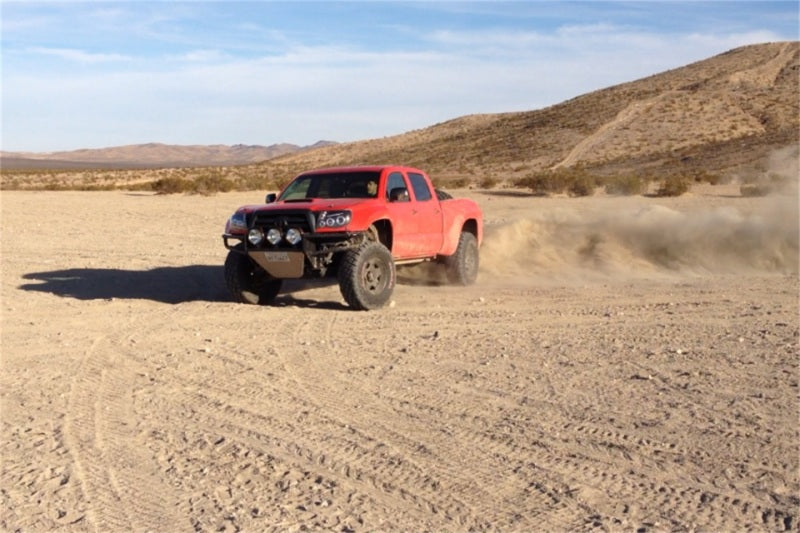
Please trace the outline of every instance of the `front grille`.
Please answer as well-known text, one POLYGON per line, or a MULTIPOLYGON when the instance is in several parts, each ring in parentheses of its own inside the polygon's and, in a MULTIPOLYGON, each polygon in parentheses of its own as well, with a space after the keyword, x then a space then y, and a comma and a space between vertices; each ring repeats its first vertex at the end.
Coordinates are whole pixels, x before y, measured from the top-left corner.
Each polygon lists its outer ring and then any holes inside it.
POLYGON ((289 228, 296 228, 305 233, 313 233, 315 229, 315 224, 313 214, 307 210, 288 210, 286 211, 265 211, 253 213, 249 226, 261 228, 278 228, 284 231, 289 228))

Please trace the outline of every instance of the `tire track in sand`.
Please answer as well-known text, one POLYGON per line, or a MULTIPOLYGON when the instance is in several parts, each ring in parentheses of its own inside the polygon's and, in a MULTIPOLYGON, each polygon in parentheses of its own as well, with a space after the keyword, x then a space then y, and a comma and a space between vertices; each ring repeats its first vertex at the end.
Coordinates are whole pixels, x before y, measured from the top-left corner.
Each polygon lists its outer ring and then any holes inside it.
MULTIPOLYGON (((176 479, 174 483, 191 485, 195 496, 180 505, 202 527, 222 516, 235 516, 235 525, 257 524, 256 517, 243 517, 232 510, 249 507, 243 502, 250 501, 260 508, 268 501, 287 510, 288 522, 304 523, 313 528, 365 523, 375 527, 382 523, 370 521, 369 516, 392 516, 392 526, 401 529, 421 527, 433 528, 465 515, 458 509, 448 517, 443 497, 430 498, 419 490, 423 485, 437 483, 429 474, 415 467, 409 459, 383 442, 323 409, 292 381, 278 362, 279 374, 264 370, 280 358, 270 342, 265 342, 256 355, 236 341, 217 341, 212 354, 194 361, 194 372, 188 375, 177 367, 165 366, 158 369, 160 388, 169 388, 169 404, 156 407, 180 425, 167 430, 170 442, 184 441, 187 435, 199 436, 214 447, 214 461, 209 465, 233 487, 252 465, 232 460, 228 449, 247 450, 248 456, 269 457, 272 465, 283 465, 288 476, 301 483, 318 478, 320 483, 308 483, 313 488, 328 485, 335 487, 327 497, 317 500, 311 490, 304 493, 288 491, 282 480, 274 483, 271 489, 257 496, 241 493, 221 497, 201 479, 176 479), (342 522, 334 515, 363 516, 360 520, 342 522), (318 508, 319 501, 326 502, 324 512, 318 508), (215 509, 213 516, 208 516, 209 505, 215 509), (169 384, 181 383, 177 390, 169 384)), ((162 469, 172 475, 186 469, 179 454, 163 454, 162 469)), ((151 331, 138 333, 157 338, 164 336, 160 325, 151 331)), ((273 323, 281 338, 286 338, 282 319, 273 323)), ((260 476, 257 483, 267 485, 273 482, 260 476)))
MULTIPOLYGON (((497 430, 496 422, 478 412, 464 420, 444 389, 427 395, 411 388, 380 388, 376 390, 365 389, 380 401, 361 401, 356 404, 370 421, 397 419, 399 413, 408 419, 424 421, 446 421, 450 448, 457 455, 457 443, 468 446, 473 464, 470 480, 489 480, 505 470, 507 477, 520 477, 516 487, 527 485, 516 508, 529 517, 536 517, 540 526, 571 529, 597 523, 606 527, 661 525, 702 527, 722 523, 734 529, 755 526, 771 530, 782 530, 796 523, 796 516, 784 508, 715 487, 713 483, 685 477, 690 471, 680 465, 697 452, 672 439, 635 437, 623 429, 608 430, 608 413, 568 409, 571 422, 566 425, 541 424, 552 417, 544 415, 533 420, 527 415, 516 421, 510 420, 516 435, 497 430), (575 521, 579 514, 585 521, 575 521), (486 469, 488 463, 497 468, 486 469), (537 494, 542 502, 534 501, 537 494)), ((347 380, 333 380, 323 361, 313 359, 306 353, 292 356, 293 371, 323 408, 339 409, 342 417, 352 416, 352 395, 373 378, 362 378, 358 372, 349 374, 347 380)), ((327 344, 333 347, 333 355, 339 356, 332 321, 326 328, 310 323, 297 331, 299 338, 315 338, 307 332, 314 331, 317 339, 324 330, 327 344)), ((435 466, 418 461, 444 481, 460 474, 448 470, 442 454, 433 453, 439 461, 435 466)), ((530 407, 523 408, 514 397, 490 399, 501 404, 508 415, 530 413, 530 407)), ((426 434, 417 440, 429 451, 442 449, 435 434, 426 434)), ((470 503, 472 491, 462 490, 459 497, 470 503)), ((535 405, 556 408, 543 397, 535 405)), ((396 353, 384 346, 381 355, 396 353)), ((401 447, 407 454, 417 459, 407 446, 401 447)), ((513 500, 501 500, 505 509, 513 500)), ((506 516, 492 524, 505 524, 506 516)), ((380 352, 381 346, 370 346, 371 350, 380 352)), ((419 434, 411 427, 407 435, 419 434)), ((488 504, 486 517, 493 515, 488 504)))
POLYGON ((102 336, 97 338, 87 352, 71 383, 67 413, 64 424, 64 438, 87 503, 87 518, 96 531, 185 531, 188 525, 173 512, 175 506, 164 499, 171 491, 163 489, 153 462, 136 439, 136 418, 132 408, 134 384, 137 378, 136 369, 127 358, 120 357, 117 347, 119 343, 102 336))
MULTIPOLYGON (((436 426, 437 419, 409 416, 409 410, 385 400, 382 395, 365 397, 366 389, 359 389, 357 381, 338 379, 325 362, 309 357, 309 349, 280 353, 287 370, 310 400, 324 412, 389 449, 391 456, 404 458, 405 468, 399 472, 396 463, 373 463, 375 475, 385 478, 427 502, 427 512, 447 518, 440 524, 472 529, 492 528, 507 529, 542 525, 541 516, 534 522, 528 522, 534 515, 522 516, 518 506, 508 505, 506 498, 514 498, 524 494, 527 500, 541 498, 541 509, 552 509, 553 501, 549 494, 530 494, 525 487, 514 483, 514 478, 509 476, 502 479, 503 490, 498 490, 498 470, 475 467, 485 464, 492 464, 502 471, 502 464, 493 455, 496 450, 480 448, 470 434, 455 435, 436 426), (463 456, 461 446, 470 447, 470 457, 463 456), (403 429, 399 430, 389 427, 389 422, 403 429)), ((333 332, 337 329, 337 315, 331 315, 321 322, 308 321, 297 328, 293 338, 312 338, 328 347, 337 355, 343 355, 333 332)), ((390 354, 388 346, 370 348, 390 354)), ((565 515, 576 515, 573 507, 565 515)))

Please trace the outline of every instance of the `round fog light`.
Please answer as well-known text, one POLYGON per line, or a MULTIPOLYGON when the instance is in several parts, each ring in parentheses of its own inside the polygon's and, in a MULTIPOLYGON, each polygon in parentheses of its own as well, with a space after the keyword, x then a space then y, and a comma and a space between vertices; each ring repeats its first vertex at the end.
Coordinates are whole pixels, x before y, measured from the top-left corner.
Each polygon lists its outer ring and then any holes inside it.
POLYGON ((276 245, 281 239, 281 234, 279 230, 275 228, 271 228, 267 233, 266 239, 273 245, 276 245))
POLYGON ((248 231, 248 241, 252 244, 256 246, 262 242, 264 237, 263 232, 260 230, 255 228, 248 231))
POLYGON ((302 239, 302 234, 298 229, 294 228, 290 228, 287 232, 285 238, 291 245, 295 245, 299 243, 302 239))

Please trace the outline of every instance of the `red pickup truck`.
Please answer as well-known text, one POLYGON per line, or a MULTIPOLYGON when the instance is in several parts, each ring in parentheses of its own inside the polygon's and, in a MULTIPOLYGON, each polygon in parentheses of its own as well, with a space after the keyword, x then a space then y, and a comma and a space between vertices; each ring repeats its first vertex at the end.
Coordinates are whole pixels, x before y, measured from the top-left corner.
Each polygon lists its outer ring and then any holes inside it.
POLYGON ((235 300, 242 303, 265 304, 272 302, 280 291, 282 279, 337 276, 343 298, 353 309, 368 310, 382 307, 389 301, 396 282, 396 266, 432 260, 443 263, 449 281, 467 286, 478 278, 479 249, 483 236, 482 212, 474 201, 454 198, 434 188, 428 176, 422 170, 400 166, 357 166, 314 170, 300 174, 278 194, 267 194, 266 204, 241 206, 227 221, 223 241, 229 251, 225 264, 226 285, 235 300))

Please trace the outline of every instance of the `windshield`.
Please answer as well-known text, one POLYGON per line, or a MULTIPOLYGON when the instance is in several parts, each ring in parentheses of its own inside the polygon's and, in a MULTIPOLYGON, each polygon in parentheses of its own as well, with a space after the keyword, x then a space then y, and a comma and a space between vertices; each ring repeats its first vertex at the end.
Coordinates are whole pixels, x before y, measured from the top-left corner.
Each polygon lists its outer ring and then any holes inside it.
POLYGON ((353 172, 309 174, 298 177, 284 190, 279 199, 283 201, 299 200, 317 198, 321 199, 344 198, 377 198, 379 172, 365 171, 353 172))

